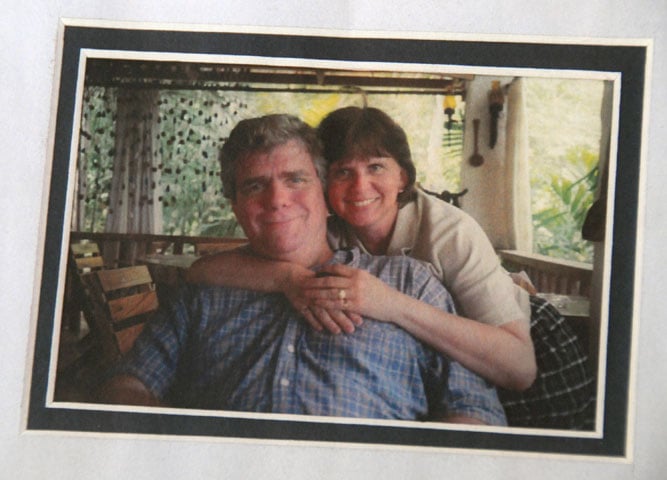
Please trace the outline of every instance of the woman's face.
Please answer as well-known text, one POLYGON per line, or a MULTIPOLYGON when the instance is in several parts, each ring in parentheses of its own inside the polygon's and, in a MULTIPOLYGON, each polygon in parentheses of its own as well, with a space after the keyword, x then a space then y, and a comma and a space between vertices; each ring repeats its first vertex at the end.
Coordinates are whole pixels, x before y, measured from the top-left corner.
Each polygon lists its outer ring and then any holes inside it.
POLYGON ((407 174, 392 157, 356 157, 341 160, 330 165, 328 173, 327 191, 330 205, 337 214, 358 232, 369 235, 386 237, 391 233, 398 210, 397 195, 404 190, 407 184, 407 174))

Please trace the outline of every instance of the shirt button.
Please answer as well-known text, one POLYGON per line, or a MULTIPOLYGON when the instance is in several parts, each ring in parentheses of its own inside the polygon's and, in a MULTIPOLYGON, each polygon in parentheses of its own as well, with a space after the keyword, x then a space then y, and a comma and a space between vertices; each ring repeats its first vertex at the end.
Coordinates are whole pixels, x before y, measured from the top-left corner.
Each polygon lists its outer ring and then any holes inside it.
POLYGON ((293 353, 295 352, 295 348, 293 344, 292 346, 291 344, 287 346, 287 350, 289 353, 293 353))
POLYGON ((288 379, 284 378, 283 377, 280 381, 281 386, 285 387, 289 386, 290 383, 288 379))

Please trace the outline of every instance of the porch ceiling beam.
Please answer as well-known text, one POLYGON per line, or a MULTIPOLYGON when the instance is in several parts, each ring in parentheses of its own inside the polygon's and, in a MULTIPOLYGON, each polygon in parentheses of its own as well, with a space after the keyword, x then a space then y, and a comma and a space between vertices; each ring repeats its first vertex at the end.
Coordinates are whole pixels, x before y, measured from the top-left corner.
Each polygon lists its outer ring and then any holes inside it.
POLYGON ((469 75, 455 75, 397 72, 334 70, 289 68, 281 67, 204 64, 199 64, 176 62, 154 62, 127 60, 89 59, 86 71, 86 84, 111 86, 115 85, 174 88, 214 88, 237 87, 241 84, 272 85, 292 86, 321 87, 343 87, 354 86, 362 88, 423 90, 435 93, 460 94, 464 92, 464 80, 473 77, 469 75))

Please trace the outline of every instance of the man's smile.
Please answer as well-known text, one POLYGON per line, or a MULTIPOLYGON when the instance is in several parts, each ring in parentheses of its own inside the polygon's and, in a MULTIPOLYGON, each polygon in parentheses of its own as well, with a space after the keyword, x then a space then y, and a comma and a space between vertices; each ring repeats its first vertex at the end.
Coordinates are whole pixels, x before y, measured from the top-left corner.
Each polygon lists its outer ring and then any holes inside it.
POLYGON ((264 219, 263 222, 265 225, 272 226, 277 226, 287 224, 291 222, 295 221, 301 218, 303 218, 299 216, 295 216, 291 217, 269 218, 264 219))

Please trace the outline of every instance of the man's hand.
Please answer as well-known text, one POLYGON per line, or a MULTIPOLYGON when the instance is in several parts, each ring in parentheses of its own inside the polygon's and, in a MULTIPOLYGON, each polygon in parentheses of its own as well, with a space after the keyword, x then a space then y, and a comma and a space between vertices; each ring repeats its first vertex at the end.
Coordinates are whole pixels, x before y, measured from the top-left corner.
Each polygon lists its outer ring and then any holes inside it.
POLYGON ((108 381, 96 392, 95 399, 97 403, 149 406, 161 406, 160 400, 153 395, 140 380, 133 376, 127 375, 119 375, 112 378, 108 381))

